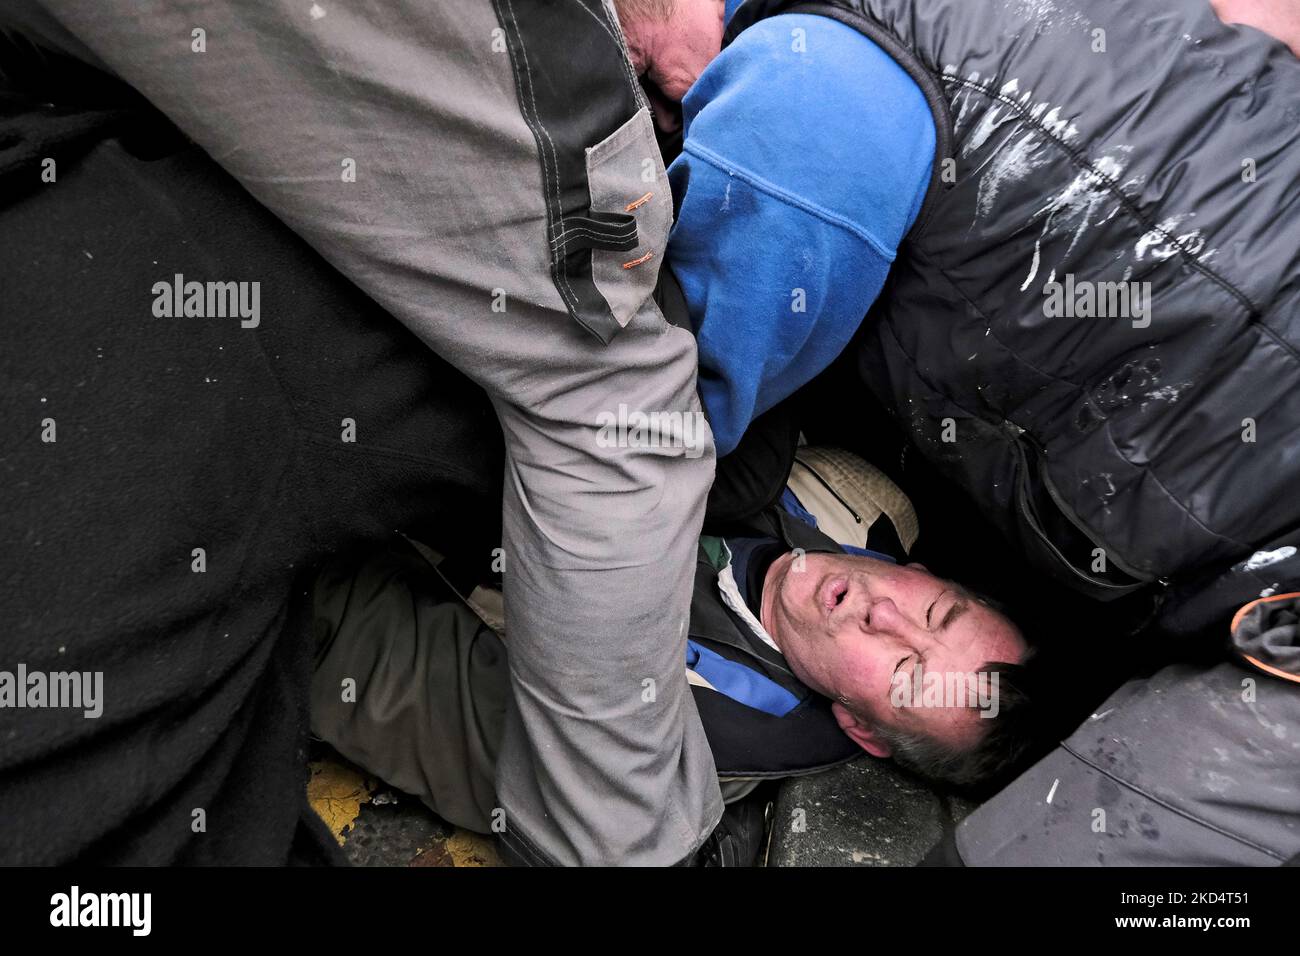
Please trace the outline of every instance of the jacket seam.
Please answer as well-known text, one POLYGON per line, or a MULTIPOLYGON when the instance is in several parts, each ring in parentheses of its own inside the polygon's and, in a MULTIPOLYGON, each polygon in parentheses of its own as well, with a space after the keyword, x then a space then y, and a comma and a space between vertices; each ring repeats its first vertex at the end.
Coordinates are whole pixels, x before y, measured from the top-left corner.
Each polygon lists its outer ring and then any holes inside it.
POLYGON ((889 263, 894 262, 897 252, 888 251, 884 244, 866 229, 846 218, 817 204, 801 198, 764 179, 742 167, 730 162, 707 148, 696 143, 686 143, 683 152, 693 155, 730 177, 737 178, 787 205, 801 210, 828 224, 850 233, 864 242, 889 263))
POLYGON ((952 157, 955 134, 952 113, 943 85, 943 76, 932 69, 891 29, 865 10, 860 11, 829 0, 811 0, 811 2, 796 2, 779 12, 785 14, 812 14, 835 20, 856 30, 891 59, 911 78, 925 99, 935 131, 935 147, 931 162, 931 174, 921 201, 903 241, 916 240, 925 233, 940 197, 948 188, 942 178, 943 162, 952 157))

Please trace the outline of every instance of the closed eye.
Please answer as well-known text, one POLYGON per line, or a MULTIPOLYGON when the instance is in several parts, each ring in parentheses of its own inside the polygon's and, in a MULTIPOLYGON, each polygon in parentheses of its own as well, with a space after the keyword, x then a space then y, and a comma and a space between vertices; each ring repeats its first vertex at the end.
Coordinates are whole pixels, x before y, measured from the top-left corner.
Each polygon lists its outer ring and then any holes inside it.
MULTIPOLYGON (((940 600, 949 592, 945 589, 940 591, 926 611, 926 625, 927 629, 932 629, 932 615, 940 600)), ((945 621, 941 626, 941 629, 949 622, 945 621)))
POLYGON ((898 686, 898 673, 903 664, 910 660, 915 659, 917 666, 924 667, 924 656, 919 652, 913 652, 901 658, 897 663, 892 673, 889 683, 889 691, 891 703, 894 701, 893 694, 898 686))

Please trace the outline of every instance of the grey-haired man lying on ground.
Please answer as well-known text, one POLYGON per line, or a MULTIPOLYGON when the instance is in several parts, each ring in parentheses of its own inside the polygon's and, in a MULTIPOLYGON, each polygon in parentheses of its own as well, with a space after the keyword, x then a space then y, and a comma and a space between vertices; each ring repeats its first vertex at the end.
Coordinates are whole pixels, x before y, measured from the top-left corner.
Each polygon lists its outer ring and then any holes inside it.
MULTIPOLYGON (((803 449, 782 500, 749 520, 700 538, 683 677, 691 685, 728 803, 747 795, 761 779, 816 772, 867 751, 949 784, 977 784, 1010 768, 1028 748, 1027 643, 1015 624, 983 599, 915 564, 903 563, 916 535, 916 518, 903 494, 868 463, 839 451, 803 449)), ((357 764, 419 798, 449 822, 487 833, 503 823, 493 787, 495 759, 508 701, 509 639, 494 591, 464 577, 455 561, 405 542, 368 561, 330 567, 317 580, 313 600, 318 648, 313 693, 312 730, 357 764)), ((625 692, 634 700, 653 700, 653 680, 630 682, 625 692)))

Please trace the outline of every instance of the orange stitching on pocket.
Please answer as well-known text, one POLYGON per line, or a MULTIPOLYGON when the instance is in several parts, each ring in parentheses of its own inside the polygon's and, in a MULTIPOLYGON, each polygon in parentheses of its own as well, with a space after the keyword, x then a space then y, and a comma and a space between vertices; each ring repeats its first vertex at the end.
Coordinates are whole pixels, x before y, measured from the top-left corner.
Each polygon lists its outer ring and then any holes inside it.
POLYGON ((647 193, 625 206, 625 212, 631 212, 648 202, 653 197, 653 192, 647 192, 647 193))
POLYGON ((647 261, 653 257, 654 253, 655 252, 651 251, 636 259, 623 263, 621 268, 629 269, 637 266, 647 261))

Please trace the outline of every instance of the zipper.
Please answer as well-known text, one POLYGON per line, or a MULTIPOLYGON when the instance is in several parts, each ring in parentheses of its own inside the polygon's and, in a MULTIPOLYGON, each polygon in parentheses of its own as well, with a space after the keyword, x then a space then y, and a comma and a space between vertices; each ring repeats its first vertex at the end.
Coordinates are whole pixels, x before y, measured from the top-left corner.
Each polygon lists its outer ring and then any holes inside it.
POLYGON ((1089 541, 1104 551, 1108 560, 1127 575, 1142 583, 1150 583, 1157 580, 1157 576, 1139 572, 1123 561, 1115 557, 1108 549, 1104 548, 1082 524, 1077 518, 1072 509, 1064 502, 1047 472, 1045 456, 1032 441, 1039 458, 1038 476, 1051 499, 1063 516, 1089 541))
MULTIPOLYGON (((1024 451, 1027 444, 1036 454, 1040 452, 1032 440, 1024 437, 1025 433, 1012 423, 1007 422, 1008 427, 1018 429, 1012 435, 1012 442, 1020 467, 1016 493, 1017 506, 1023 519, 1036 538, 1047 548, 1058 563, 1067 569, 1077 578, 1093 588, 1101 588, 1120 593, 1131 592, 1143 586, 1142 582, 1131 585, 1122 585, 1095 578, 1082 571, 1071 562, 1047 535, 1032 509, 1027 486, 1030 473, 1028 457, 1024 451)), ((1091 536, 1085 535, 1091 542, 1091 536)), ((1048 483, 1049 496, 1051 489, 1048 483)))

